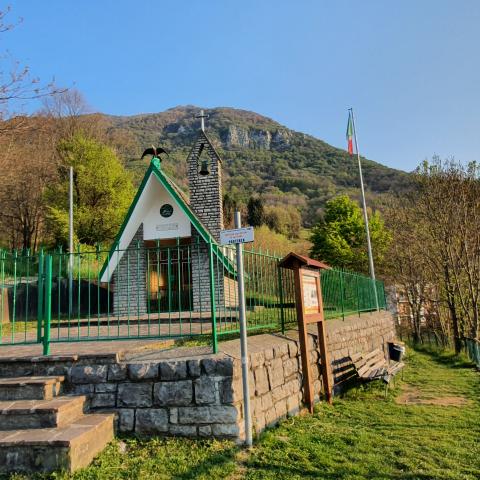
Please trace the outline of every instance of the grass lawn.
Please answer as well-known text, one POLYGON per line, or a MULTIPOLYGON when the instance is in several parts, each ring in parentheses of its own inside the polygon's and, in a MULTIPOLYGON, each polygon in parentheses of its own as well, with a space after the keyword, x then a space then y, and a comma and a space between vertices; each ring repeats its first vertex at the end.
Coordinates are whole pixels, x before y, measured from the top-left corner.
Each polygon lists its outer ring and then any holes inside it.
MULTIPOLYGON (((264 433, 249 453, 243 451, 230 442, 165 439, 138 440, 131 438, 121 438, 107 448, 90 467, 70 476, 62 474, 43 477, 62 479, 232 479, 410 479, 480 479, 480 374, 464 361, 449 354, 410 350, 403 380, 398 379, 387 400, 383 398, 383 385, 371 385, 367 388, 352 389, 341 398, 336 398, 332 407, 321 403, 313 416, 305 415, 286 420, 278 427, 264 433)), ((19 480, 27 477, 17 475, 8 478, 19 480)))

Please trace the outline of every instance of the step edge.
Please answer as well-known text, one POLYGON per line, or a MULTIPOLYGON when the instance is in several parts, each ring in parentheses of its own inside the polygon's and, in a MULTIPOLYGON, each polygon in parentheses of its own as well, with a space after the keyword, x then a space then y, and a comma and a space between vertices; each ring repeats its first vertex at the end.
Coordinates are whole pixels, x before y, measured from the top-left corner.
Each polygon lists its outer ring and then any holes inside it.
MULTIPOLYGON (((77 404, 81 403, 83 406, 86 402, 87 398, 84 394, 80 396, 72 396, 70 401, 63 404, 57 407, 52 407, 44 406, 28 408, 15 408, 15 406, 12 408, 8 407, 4 409, 0 408, 0 415, 24 415, 36 413, 58 413, 69 408, 74 408, 77 404)), ((45 402, 54 402, 60 399, 65 398, 65 396, 60 396, 58 397, 54 397, 49 400, 42 400, 45 402)))
MULTIPOLYGON (((50 440, 15 440, 14 436, 10 441, 8 437, 4 440, 0 439, 0 449, 15 446, 20 446, 43 447, 47 446, 62 447, 70 447, 80 442, 82 437, 92 431, 95 431, 102 427, 107 422, 112 422, 112 429, 114 424, 114 414, 86 414, 88 415, 92 415, 104 417, 102 421, 97 424, 78 427, 79 432, 77 436, 69 440, 58 440, 54 439, 50 440), (92 428, 86 428, 88 427, 94 427, 92 428)), ((37 432, 43 430, 47 430, 51 431, 68 428, 72 425, 68 425, 63 427, 40 429, 24 429, 16 431, 19 433, 24 433, 30 430, 37 432)))
POLYGON ((48 377, 43 377, 32 378, 26 377, 8 377, 0 378, 0 387, 5 386, 15 386, 38 385, 50 385, 56 383, 61 383, 65 381, 65 376, 56 376, 48 377))

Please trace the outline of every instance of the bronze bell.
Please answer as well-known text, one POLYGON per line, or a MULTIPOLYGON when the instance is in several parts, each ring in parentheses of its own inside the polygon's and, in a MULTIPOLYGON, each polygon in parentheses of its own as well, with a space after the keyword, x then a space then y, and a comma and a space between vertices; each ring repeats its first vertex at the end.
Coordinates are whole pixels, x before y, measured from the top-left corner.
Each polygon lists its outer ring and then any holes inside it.
POLYGON ((201 168, 199 172, 200 175, 209 175, 209 173, 210 173, 208 168, 208 164, 206 160, 203 160, 201 164, 201 168))

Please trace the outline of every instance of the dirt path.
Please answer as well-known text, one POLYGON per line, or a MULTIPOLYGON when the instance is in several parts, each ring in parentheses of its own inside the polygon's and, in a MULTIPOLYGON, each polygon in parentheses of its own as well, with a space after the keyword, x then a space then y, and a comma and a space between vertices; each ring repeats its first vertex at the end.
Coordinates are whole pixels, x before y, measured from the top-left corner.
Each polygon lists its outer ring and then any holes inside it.
POLYGON ((403 405, 426 405, 449 406, 456 406, 461 407, 469 404, 470 402, 468 399, 462 396, 435 396, 427 395, 421 391, 421 389, 406 384, 402 388, 402 393, 395 398, 395 403, 403 405))

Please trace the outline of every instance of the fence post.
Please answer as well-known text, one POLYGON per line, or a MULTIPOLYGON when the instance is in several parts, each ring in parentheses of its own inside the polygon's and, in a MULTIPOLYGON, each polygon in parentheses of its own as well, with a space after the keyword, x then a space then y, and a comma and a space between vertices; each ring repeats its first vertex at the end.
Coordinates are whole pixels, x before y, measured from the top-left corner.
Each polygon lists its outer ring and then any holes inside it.
POLYGON ((39 253, 38 260, 38 270, 37 293, 37 343, 40 343, 42 340, 42 332, 43 310, 43 306, 44 290, 43 292, 44 284, 44 277, 43 279, 44 271, 44 256, 42 248, 39 253))
POLYGON ((278 289, 280 305, 281 324, 281 328, 282 334, 285 334, 285 323, 284 302, 283 288, 282 279, 282 270, 280 266, 279 265, 279 261, 277 261, 276 266, 277 264, 278 276, 278 289))
POLYGON ((51 316, 51 302, 52 280, 52 256, 48 254, 45 258, 45 284, 44 317, 44 324, 43 347, 43 355, 50 355, 50 338, 51 316))
POLYGON ((357 275, 355 275, 356 284, 357 302, 357 311, 359 318, 361 314, 361 312, 360 314, 361 308, 360 299, 359 280, 359 276, 357 275))
POLYGON ((342 319, 345 320, 344 301, 344 270, 340 271, 340 281, 341 299, 341 303, 342 319))
POLYGON ((218 353, 218 343, 216 327, 216 322, 215 287, 214 281, 215 279, 214 271, 213 254, 213 246, 212 241, 210 238, 208 245, 209 251, 208 253, 209 257, 209 265, 210 287, 210 303, 211 315, 212 333, 213 353, 218 353))

